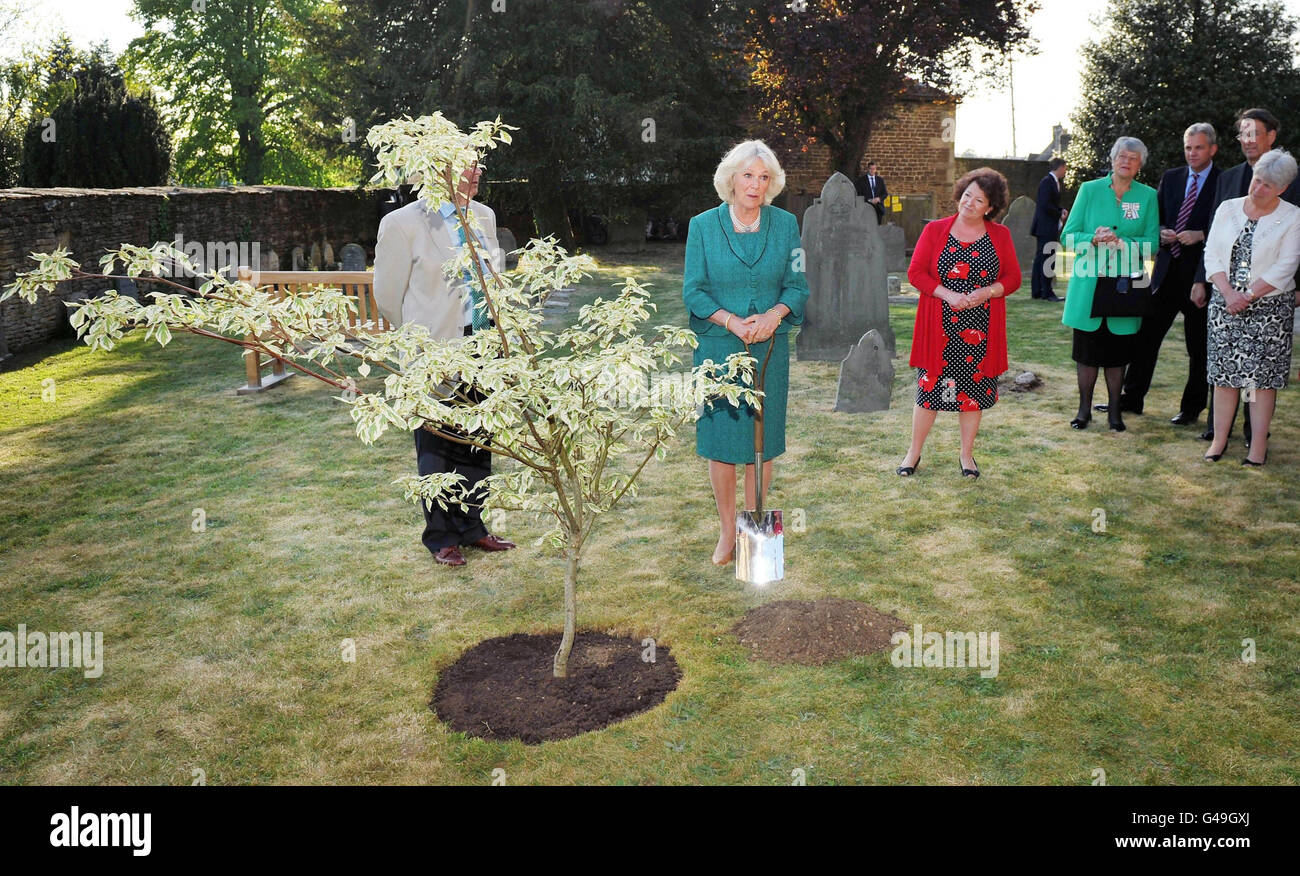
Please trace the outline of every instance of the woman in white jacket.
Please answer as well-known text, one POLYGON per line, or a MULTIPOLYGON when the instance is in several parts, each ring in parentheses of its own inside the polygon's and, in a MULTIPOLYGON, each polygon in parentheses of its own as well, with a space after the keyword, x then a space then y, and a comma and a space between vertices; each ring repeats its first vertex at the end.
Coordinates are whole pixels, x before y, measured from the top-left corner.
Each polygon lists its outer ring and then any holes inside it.
POLYGON ((1258 158, 1247 197, 1223 201, 1214 217, 1204 252, 1205 273, 1213 288, 1208 315, 1207 369, 1209 382, 1214 386, 1214 440, 1204 458, 1215 462, 1224 454, 1231 422, 1242 390, 1248 394, 1253 440, 1243 465, 1258 467, 1266 461, 1269 425, 1274 412, 1277 389, 1286 386, 1291 358, 1296 283, 1294 277, 1300 262, 1300 209, 1280 197, 1297 175, 1297 161, 1286 151, 1275 149, 1258 158))

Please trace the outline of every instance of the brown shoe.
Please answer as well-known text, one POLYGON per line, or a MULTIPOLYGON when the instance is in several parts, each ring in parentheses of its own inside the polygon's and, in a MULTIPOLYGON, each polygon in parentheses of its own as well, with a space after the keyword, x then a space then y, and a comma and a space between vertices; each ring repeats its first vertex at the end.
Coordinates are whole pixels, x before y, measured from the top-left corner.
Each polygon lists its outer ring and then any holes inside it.
POLYGON ((485 551, 493 552, 510 550, 516 547, 514 543, 500 538, 492 534, 488 534, 471 545, 485 551))
POLYGON ((437 563, 450 566, 461 566, 466 565, 466 561, 458 546, 451 546, 440 549, 433 557, 437 563))

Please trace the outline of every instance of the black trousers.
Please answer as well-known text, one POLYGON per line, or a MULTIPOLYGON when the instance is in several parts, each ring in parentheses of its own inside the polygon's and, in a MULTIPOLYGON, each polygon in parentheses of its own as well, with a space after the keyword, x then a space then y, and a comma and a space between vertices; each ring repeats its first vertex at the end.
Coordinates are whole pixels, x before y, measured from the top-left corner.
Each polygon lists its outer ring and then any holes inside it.
POLYGON ((1049 247, 1058 240, 1054 237, 1036 237, 1036 250, 1031 275, 1031 294, 1034 299, 1046 298, 1054 293, 1053 287, 1054 275, 1045 275, 1044 271, 1049 247))
POLYGON ((1196 417, 1206 408, 1208 399, 1207 372, 1207 308, 1198 307, 1188 298, 1199 256, 1184 256, 1171 260, 1168 272, 1153 298, 1149 312, 1143 319, 1134 345, 1133 358, 1126 372, 1122 395, 1125 400, 1141 408, 1152 381, 1161 345, 1177 314, 1181 312, 1184 316, 1185 345, 1188 356, 1188 374, 1179 410, 1196 417))
MULTIPOLYGON (((468 482, 468 486, 474 490, 484 478, 491 474, 491 452, 455 442, 421 428, 414 431, 418 471, 421 476, 438 473, 459 472, 468 482)), ((446 547, 471 544, 489 534, 482 520, 481 508, 471 505, 467 512, 450 503, 446 510, 425 500, 422 504, 426 523, 421 542, 434 554, 446 547)), ((482 495, 473 500, 481 503, 482 495)), ((485 436, 475 436, 482 442, 485 436)), ((470 391, 471 399, 476 394, 470 391)))

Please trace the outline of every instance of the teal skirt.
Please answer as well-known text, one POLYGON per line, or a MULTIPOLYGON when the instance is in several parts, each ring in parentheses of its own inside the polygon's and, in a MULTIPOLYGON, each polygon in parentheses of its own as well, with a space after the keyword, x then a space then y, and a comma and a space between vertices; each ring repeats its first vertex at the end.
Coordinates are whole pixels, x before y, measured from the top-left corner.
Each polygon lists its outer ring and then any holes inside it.
MULTIPOLYGON (((704 458, 732 464, 752 464, 754 460, 754 409, 745 403, 735 406, 722 398, 704 406, 696 424, 696 454, 704 458)), ((785 432, 786 408, 789 380, 789 333, 775 334, 772 341, 775 345, 766 371, 763 402, 764 460, 772 459, 785 453, 785 432)), ((708 359, 721 363, 731 354, 744 351, 744 344, 731 333, 724 336, 697 336, 699 344, 694 353, 694 364, 698 366, 708 359)), ((751 345, 751 354, 756 357, 755 380, 769 346, 767 342, 751 345)))

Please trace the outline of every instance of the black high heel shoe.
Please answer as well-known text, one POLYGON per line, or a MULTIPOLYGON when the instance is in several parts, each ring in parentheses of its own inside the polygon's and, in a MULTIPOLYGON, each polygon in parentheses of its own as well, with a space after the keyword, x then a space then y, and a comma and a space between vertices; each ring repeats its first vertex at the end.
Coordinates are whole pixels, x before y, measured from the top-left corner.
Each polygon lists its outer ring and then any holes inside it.
POLYGON ((1267 461, 1267 450, 1266 452, 1264 461, 1256 462, 1246 457, 1242 459, 1241 464, 1244 466, 1252 467, 1256 468, 1263 467, 1267 461))
POLYGON ((1108 419, 1108 428, 1113 431, 1120 432, 1126 431, 1126 426, 1122 420, 1118 418, 1114 419, 1108 419))
POLYGON ((1222 458, 1223 454, 1222 452, 1218 454, 1208 454, 1204 455, 1203 460, 1211 462, 1217 462, 1222 458))
POLYGON ((1085 417, 1077 417, 1071 420, 1069 424, 1073 429, 1082 430, 1087 428, 1091 420, 1091 416, 1085 417))
POLYGON ((920 458, 919 456, 914 465, 910 466, 898 466, 896 469, 896 474, 900 476, 907 477, 914 475, 920 464, 920 458))
MULTIPOLYGON (((978 479, 980 475, 978 468, 972 469, 968 469, 959 461, 959 467, 964 478, 978 479)), ((971 461, 975 462, 973 456, 971 461)))

